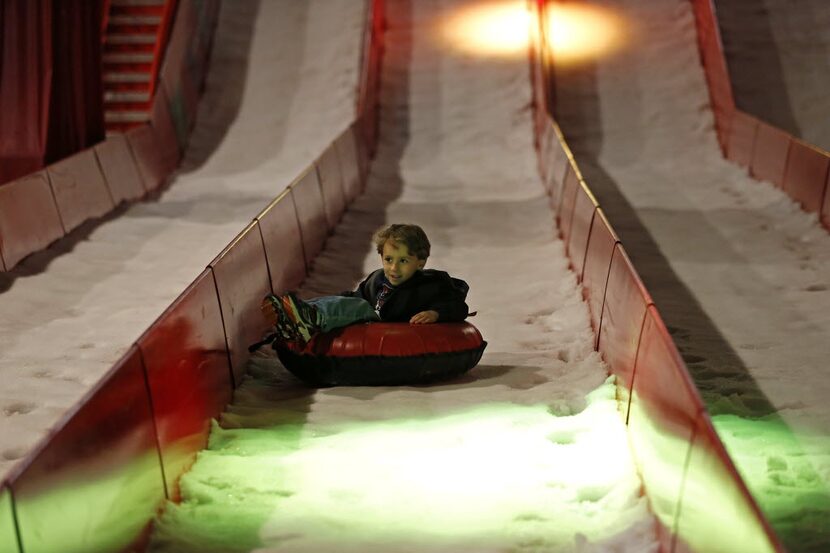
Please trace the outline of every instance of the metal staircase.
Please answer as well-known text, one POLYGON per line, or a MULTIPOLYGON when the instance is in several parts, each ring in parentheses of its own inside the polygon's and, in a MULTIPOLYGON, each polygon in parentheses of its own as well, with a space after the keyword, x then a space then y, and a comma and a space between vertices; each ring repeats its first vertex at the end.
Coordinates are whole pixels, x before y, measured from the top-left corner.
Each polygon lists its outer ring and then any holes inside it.
POLYGON ((164 52, 164 45, 172 17, 175 0, 112 0, 105 2, 103 28, 103 48, 102 52, 105 122, 107 134, 123 132, 148 121, 151 115, 152 101, 164 52))

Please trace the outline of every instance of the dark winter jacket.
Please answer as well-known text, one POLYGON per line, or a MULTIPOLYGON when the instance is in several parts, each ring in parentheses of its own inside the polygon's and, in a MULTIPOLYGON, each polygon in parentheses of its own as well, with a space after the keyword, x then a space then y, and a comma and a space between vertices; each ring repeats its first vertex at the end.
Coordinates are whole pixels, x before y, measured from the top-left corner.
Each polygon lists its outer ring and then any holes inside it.
MULTIPOLYGON (((417 313, 428 310, 433 310, 439 313, 438 322, 463 321, 468 315, 469 310, 465 300, 469 287, 465 281, 452 277, 444 271, 427 269, 418 271, 406 281, 393 289, 381 307, 379 314, 382 321, 397 322, 406 322, 417 313)), ((372 306, 376 305, 378 296, 384 282, 388 283, 381 268, 372 273, 361 283, 355 291, 342 293, 340 295, 365 298, 372 306)))

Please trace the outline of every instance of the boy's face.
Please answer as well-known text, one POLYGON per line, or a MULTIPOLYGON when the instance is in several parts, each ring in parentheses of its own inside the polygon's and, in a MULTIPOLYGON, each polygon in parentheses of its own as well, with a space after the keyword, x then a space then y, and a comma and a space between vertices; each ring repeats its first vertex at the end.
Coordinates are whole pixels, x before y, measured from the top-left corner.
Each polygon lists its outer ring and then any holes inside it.
POLYGON ((416 271, 424 267, 426 260, 421 260, 416 256, 409 253, 407 245, 387 240, 384 244, 381 257, 384 273, 387 279, 393 286, 397 286, 405 282, 414 275, 416 271))

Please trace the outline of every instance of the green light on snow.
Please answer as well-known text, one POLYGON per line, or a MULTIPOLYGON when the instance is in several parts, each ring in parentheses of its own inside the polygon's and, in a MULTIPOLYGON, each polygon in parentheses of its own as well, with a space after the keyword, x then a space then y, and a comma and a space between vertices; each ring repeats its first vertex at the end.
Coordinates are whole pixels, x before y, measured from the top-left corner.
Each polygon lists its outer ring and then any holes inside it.
POLYGON ((597 541, 624 531, 645 515, 646 507, 629 455, 625 430, 618 413, 610 381, 590 395, 587 408, 575 416, 556 417, 543 405, 487 404, 449 415, 366 422, 297 424, 260 428, 224 429, 214 426, 209 450, 201 453, 191 472, 182 478, 183 504, 170 506, 158 522, 153 551, 222 551, 282 546, 298 551, 343 550, 365 551, 367 547, 411 546, 420 549, 516 547, 531 544, 544 550, 559 544, 573 544, 576 533, 597 541))
POLYGON ((777 415, 752 419, 731 415, 718 415, 713 417, 713 423, 753 495, 787 549, 795 553, 830 551, 830 437, 817 432, 791 428, 777 415))

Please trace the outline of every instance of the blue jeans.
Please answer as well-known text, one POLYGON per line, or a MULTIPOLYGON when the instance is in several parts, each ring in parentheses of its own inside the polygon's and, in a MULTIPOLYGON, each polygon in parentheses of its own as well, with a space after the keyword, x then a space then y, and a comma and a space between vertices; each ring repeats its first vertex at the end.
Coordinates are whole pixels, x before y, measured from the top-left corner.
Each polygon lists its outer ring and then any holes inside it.
POLYGON ((380 317, 376 313, 370 303, 362 298, 339 296, 323 296, 304 301, 317 309, 321 331, 325 332, 359 322, 370 321, 380 321, 380 317))

